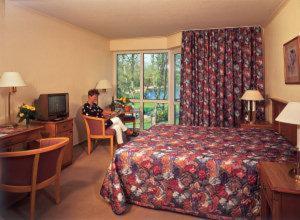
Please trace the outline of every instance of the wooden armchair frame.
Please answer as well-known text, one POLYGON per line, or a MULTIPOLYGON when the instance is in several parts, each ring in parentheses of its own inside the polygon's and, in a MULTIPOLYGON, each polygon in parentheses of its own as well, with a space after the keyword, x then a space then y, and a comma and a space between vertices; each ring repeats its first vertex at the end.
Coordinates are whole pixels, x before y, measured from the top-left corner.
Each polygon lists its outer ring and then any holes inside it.
POLYGON ((83 115, 82 116, 85 122, 87 135, 88 153, 90 156, 92 149, 92 140, 90 139, 109 139, 110 141, 110 145, 111 157, 113 157, 114 151, 114 138, 115 134, 106 134, 105 121, 108 119, 102 118, 93 117, 89 116, 83 115), (91 130, 89 123, 89 120, 96 122, 99 124, 99 133, 95 134, 92 133, 91 130))
MULTIPOLYGON (((27 158, 32 164, 32 169, 31 176, 24 180, 24 184, 20 185, 21 184, 16 185, 20 180, 10 180, 10 174, 4 174, 0 176, 0 190, 16 193, 21 193, 30 192, 30 219, 33 220, 35 215, 35 209, 36 191, 46 187, 55 182, 55 200, 57 204, 61 202, 60 193, 60 182, 61 168, 63 157, 64 149, 63 147, 67 145, 70 139, 66 137, 61 137, 59 138, 49 138, 40 140, 40 148, 32 150, 19 151, 13 152, 0 152, 0 168, 3 169, 3 163, 6 164, 5 168, 11 169, 10 165, 14 164, 15 167, 18 163, 21 166, 11 168, 16 171, 23 172, 17 169, 22 169, 22 160, 27 158), (50 153, 60 149, 63 148, 58 152, 58 156, 54 156, 54 158, 57 158, 56 164, 53 165, 53 175, 48 176, 40 177, 42 171, 39 171, 39 163, 43 162, 46 157, 42 154, 50 153), (2 182, 11 182, 15 183, 6 184, 2 182), (15 160, 13 164, 9 162, 15 160), (9 177, 3 177, 3 175, 6 176, 8 175, 9 177), (27 181, 30 179, 31 177, 31 181, 27 181)), ((1 175, 5 171, 1 170, 1 175)), ((15 176, 19 175, 14 173, 13 175, 15 176)), ((44 164, 44 170, 45 168, 45 162, 44 164)))

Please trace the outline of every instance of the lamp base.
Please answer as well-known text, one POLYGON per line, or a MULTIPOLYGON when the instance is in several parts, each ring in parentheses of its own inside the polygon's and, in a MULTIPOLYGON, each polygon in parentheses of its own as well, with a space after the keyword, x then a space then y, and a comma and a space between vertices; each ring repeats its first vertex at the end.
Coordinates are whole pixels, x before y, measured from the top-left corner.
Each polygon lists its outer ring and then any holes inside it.
POLYGON ((252 111, 251 114, 251 119, 250 124, 255 124, 256 120, 256 111, 252 111))
POLYGON ((295 179, 296 182, 300 183, 300 174, 299 169, 297 172, 297 168, 293 168, 289 171, 289 175, 294 179, 295 179))
MULTIPOLYGON (((297 158, 296 167, 292 168, 289 172, 289 175, 293 178, 294 178, 297 183, 300 183, 300 153, 299 148, 300 150, 299 146, 296 147, 297 151, 297 158)), ((299 145, 299 140, 298 138, 300 137, 297 137, 298 141, 297 142, 299 145)), ((299 136, 299 135, 300 134, 296 135, 299 136)), ((297 131, 298 133, 298 128, 297 131)))

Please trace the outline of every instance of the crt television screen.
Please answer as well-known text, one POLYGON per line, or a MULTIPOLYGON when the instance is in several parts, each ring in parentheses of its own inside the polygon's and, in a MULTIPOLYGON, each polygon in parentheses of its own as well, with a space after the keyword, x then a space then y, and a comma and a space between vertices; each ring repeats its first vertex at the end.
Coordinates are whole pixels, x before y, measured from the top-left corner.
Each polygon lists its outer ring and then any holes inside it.
POLYGON ((64 113, 66 110, 66 95, 64 94, 60 95, 53 95, 48 97, 48 107, 49 113, 50 115, 60 113, 64 113))

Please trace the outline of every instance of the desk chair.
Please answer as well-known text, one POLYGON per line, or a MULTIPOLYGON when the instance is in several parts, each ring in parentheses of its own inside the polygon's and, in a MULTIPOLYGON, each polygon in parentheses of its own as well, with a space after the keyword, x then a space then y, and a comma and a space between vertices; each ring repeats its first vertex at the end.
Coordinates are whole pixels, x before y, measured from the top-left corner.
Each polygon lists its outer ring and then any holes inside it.
POLYGON ((107 119, 94 117, 83 115, 82 116, 85 122, 87 135, 88 150, 88 154, 90 155, 92 150, 92 139, 110 139, 111 157, 113 157, 114 151, 114 142, 115 130, 110 128, 105 128, 105 120, 107 119))
POLYGON ((40 139, 40 146, 38 149, 10 152, 0 152, 0 190, 16 193, 23 193, 30 192, 30 219, 33 220, 35 216, 35 209, 36 191, 46 187, 55 182, 55 200, 57 204, 60 203, 60 181, 61 167, 63 158, 64 148, 69 142, 69 138, 62 137, 60 138, 56 138, 40 139))

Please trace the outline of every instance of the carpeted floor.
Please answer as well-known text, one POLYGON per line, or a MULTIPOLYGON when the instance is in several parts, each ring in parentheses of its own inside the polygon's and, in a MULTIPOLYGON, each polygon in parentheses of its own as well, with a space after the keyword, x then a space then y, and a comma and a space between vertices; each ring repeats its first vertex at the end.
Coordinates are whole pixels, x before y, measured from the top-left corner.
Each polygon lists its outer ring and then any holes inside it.
MULTIPOLYGON (((126 220, 131 219, 146 219, 166 220, 170 219, 175 220, 184 219, 188 220, 193 219, 199 219, 192 216, 179 214, 166 211, 148 209, 136 206, 132 206, 129 212, 123 215, 118 216, 113 213, 109 205, 100 197, 99 192, 106 170, 110 162, 108 143, 102 142, 96 148, 92 154, 88 156, 85 151, 85 144, 74 147, 74 157, 73 164, 66 168, 62 171, 61 188, 61 196, 62 200, 60 204, 56 205, 52 199, 53 191, 52 187, 47 188, 49 189, 39 191, 37 195, 36 212, 36 219, 50 220, 65 220, 70 219, 74 220, 89 219, 122 219, 126 220)), ((27 197, 6 210, 1 210, 0 219, 28 219, 29 215, 29 197, 27 197)))

